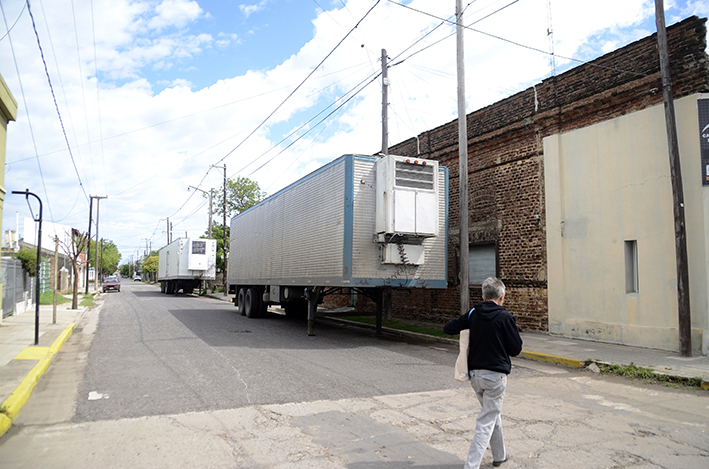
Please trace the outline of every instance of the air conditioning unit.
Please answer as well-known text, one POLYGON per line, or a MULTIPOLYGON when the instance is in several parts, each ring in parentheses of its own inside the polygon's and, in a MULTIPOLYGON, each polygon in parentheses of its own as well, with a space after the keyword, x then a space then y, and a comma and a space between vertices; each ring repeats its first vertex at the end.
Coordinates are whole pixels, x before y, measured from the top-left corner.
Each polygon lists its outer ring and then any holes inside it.
POLYGON ((395 235, 419 238, 433 237, 439 234, 439 203, 438 161, 391 155, 387 155, 376 161, 376 234, 379 241, 383 242, 395 235))

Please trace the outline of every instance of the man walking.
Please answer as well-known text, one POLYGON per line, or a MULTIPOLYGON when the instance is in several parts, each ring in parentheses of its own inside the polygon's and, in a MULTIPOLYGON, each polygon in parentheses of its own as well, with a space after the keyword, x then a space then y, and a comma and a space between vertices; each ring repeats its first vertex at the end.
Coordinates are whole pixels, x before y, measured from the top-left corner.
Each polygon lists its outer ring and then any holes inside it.
POLYGON ((499 278, 491 277, 485 280, 482 285, 483 302, 479 303, 470 312, 451 321, 444 326, 444 333, 454 335, 465 329, 470 329, 470 345, 468 361, 472 386, 482 407, 476 422, 475 434, 469 450, 465 469, 479 469, 486 447, 490 444, 493 457, 493 466, 498 467, 508 460, 504 442, 500 415, 506 386, 507 376, 511 370, 510 356, 516 356, 522 351, 522 341, 516 323, 515 317, 504 308, 505 286, 499 278))

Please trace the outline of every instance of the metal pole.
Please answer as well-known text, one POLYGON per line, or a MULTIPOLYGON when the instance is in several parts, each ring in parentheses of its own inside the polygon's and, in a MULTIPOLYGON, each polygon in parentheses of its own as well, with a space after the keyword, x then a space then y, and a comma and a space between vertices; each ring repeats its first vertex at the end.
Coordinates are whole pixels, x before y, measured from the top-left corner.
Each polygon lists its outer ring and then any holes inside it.
POLYGON ((228 296, 228 266, 227 253, 228 249, 227 242, 227 227, 226 222, 227 200, 227 195, 226 191, 227 183, 227 173, 226 164, 224 164, 224 182, 223 195, 224 199, 223 204, 223 242, 224 270, 224 296, 228 296))
POLYGON ((88 236, 89 242, 87 248, 87 257, 85 277, 85 294, 88 294, 89 290, 89 274, 90 252, 91 229, 92 221, 92 212, 93 196, 90 196, 90 206, 89 217, 88 236))
POLYGON ((57 291, 60 285, 58 263, 58 250, 59 240, 57 236, 55 236, 55 242, 54 265, 54 280, 55 278, 53 293, 53 317, 52 324, 56 324, 57 318, 57 291))
POLYGON ((26 189, 24 192, 12 191, 13 194, 24 194, 29 205, 28 197, 31 195, 36 198, 39 203, 39 214, 38 223, 37 259, 36 260, 36 275, 35 294, 36 298, 35 305, 35 325, 34 344, 36 347, 39 343, 39 324, 40 298, 41 254, 42 222, 42 200, 35 194, 26 189))
POLYGON ((655 0, 656 21, 662 80, 663 95, 669 154, 673 198, 677 283, 678 306, 679 350, 682 357, 692 357, 691 334, 691 315, 689 289, 689 282, 683 188, 672 88, 670 72, 670 64, 665 23, 663 0, 655 0))
POLYGON ((389 83, 387 65, 387 57, 386 50, 382 49, 381 53, 382 69, 382 141, 382 155, 388 155, 388 87, 389 83))
POLYGON ((469 309, 469 240, 468 233, 469 229, 468 210, 468 160, 467 137, 467 129, 465 97, 464 49, 462 15, 462 0, 456 0, 457 68, 458 94, 458 122, 459 144, 459 218, 460 240, 460 302, 461 314, 466 314, 469 309))

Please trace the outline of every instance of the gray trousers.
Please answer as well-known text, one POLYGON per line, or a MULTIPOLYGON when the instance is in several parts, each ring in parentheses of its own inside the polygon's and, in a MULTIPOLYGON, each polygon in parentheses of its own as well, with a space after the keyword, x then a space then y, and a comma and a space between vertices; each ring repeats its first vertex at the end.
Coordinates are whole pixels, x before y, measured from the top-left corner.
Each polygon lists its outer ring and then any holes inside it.
POLYGON ((476 421, 475 434, 469 450, 465 469, 478 469, 482 461, 486 448, 490 445, 494 461, 501 461, 505 459, 506 455, 500 415, 506 386, 507 374, 486 370, 471 370, 470 373, 472 386, 482 407, 476 421))

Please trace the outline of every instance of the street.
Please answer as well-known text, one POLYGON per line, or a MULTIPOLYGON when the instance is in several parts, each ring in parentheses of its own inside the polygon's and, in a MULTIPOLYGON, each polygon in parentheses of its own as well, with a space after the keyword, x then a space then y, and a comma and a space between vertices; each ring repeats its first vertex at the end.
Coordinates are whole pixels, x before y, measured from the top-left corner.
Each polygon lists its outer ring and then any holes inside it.
MULTIPOLYGON (((355 468, 462 468, 479 408, 469 385, 455 382, 452 376, 457 347, 441 343, 375 336, 374 331, 318 322, 315 336, 307 336, 305 323, 274 314, 257 320, 240 316, 232 303, 194 296, 160 294, 158 287, 124 281, 120 292, 103 295, 105 303, 80 324, 34 392, 12 429, 0 441, 0 464, 3 468, 190 467, 261 468, 355 468)), ((706 392, 650 385, 515 358, 502 411, 507 448, 512 457, 504 468, 709 468, 709 397, 706 392)), ((482 467, 492 467, 489 451, 482 467)))

